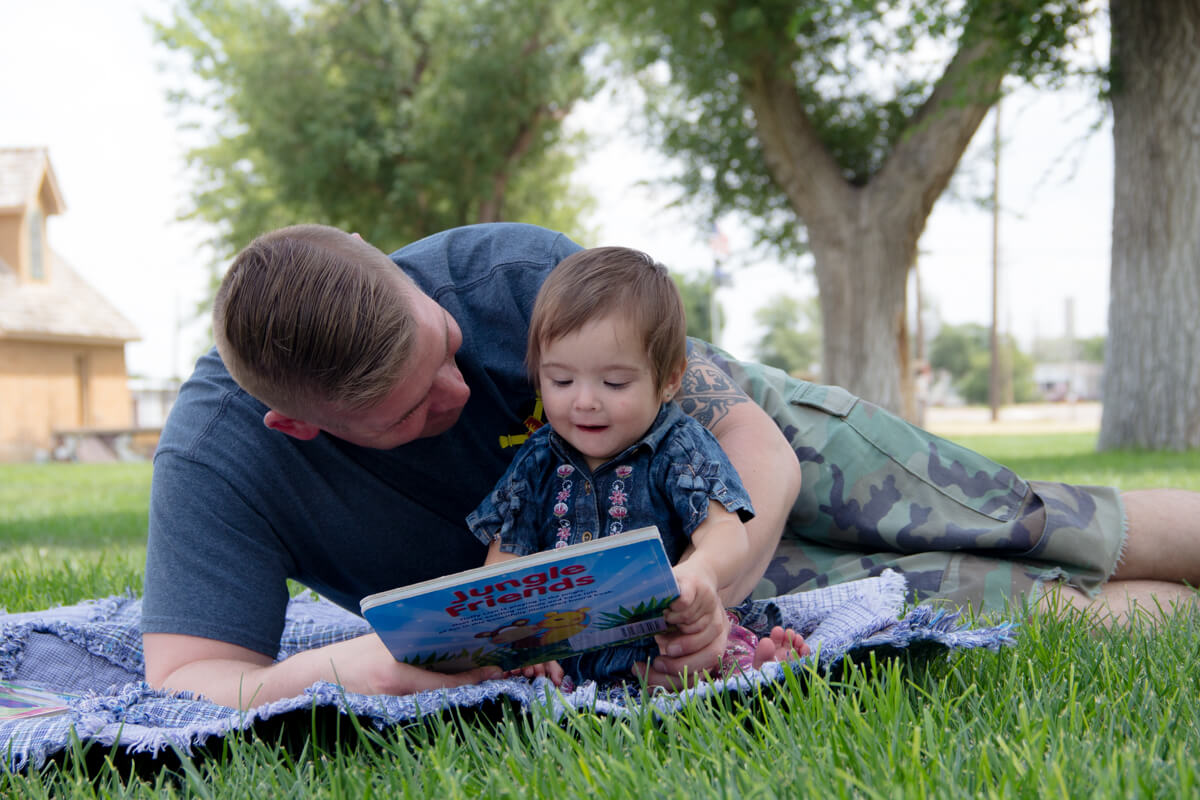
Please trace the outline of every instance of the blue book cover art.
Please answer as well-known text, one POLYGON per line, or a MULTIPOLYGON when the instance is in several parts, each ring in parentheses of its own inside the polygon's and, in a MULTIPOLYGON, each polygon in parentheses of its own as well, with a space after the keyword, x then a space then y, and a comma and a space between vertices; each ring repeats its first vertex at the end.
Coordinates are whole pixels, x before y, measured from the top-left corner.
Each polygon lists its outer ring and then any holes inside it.
POLYGON ((631 641, 668 630, 662 614, 679 593, 657 529, 645 528, 457 574, 365 598, 362 602, 362 612, 397 660, 434 671, 451 673, 494 664, 506 670, 631 641))

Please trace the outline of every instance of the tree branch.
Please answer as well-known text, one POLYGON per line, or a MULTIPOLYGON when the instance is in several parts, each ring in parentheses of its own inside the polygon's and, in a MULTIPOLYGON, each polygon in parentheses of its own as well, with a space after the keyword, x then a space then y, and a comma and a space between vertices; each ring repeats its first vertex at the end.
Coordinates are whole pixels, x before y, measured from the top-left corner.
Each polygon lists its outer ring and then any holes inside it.
POLYGON ((1003 64, 994 57, 999 45, 994 39, 983 37, 974 40, 974 44, 961 44, 927 100, 912 118, 904 134, 868 187, 868 192, 883 198, 895 211, 893 218, 916 221, 922 228, 937 199, 946 188, 971 139, 997 98, 1004 75, 1003 64))
POLYGON ((844 178, 838 165, 820 139, 803 106, 790 73, 781 75, 776 67, 767 60, 752 65, 750 74, 742 79, 743 92, 756 120, 755 131, 762 144, 764 157, 773 178, 784 191, 797 214, 808 227, 826 227, 837 230, 821 220, 827 217, 843 216, 854 201, 855 189, 844 178))

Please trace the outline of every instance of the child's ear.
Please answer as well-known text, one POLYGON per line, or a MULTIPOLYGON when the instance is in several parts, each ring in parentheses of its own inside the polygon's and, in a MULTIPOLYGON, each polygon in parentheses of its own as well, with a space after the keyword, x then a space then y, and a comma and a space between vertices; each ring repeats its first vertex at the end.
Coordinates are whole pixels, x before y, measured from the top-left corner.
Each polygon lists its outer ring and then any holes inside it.
POLYGON ((686 362, 676 369, 668 378, 662 389, 661 395, 663 402, 668 402, 673 399, 678 392, 681 386, 682 378, 686 370, 686 362))

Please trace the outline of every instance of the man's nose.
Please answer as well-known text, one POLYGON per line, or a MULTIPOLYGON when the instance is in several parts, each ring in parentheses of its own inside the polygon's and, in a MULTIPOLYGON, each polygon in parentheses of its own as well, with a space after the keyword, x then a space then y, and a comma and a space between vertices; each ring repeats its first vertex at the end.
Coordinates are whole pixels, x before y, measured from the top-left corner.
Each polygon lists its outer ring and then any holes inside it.
POLYGON ((463 408, 470 395, 470 390, 456 364, 452 360, 441 368, 435 378, 432 407, 434 412, 463 408))

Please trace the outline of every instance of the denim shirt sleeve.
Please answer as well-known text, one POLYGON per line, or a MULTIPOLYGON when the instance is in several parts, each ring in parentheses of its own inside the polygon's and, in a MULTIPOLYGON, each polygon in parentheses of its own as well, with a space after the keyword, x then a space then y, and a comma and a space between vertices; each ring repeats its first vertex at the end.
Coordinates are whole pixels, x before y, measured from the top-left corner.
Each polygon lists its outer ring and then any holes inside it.
POLYGON ((483 543, 490 546, 493 540, 500 539, 502 552, 525 555, 539 551, 536 524, 537 515, 536 488, 541 484, 540 473, 545 471, 545 447, 540 444, 545 437, 531 437, 521 448, 493 490, 467 518, 467 524, 472 533, 483 543))
POLYGON ((689 417, 686 423, 678 429, 668 447, 670 462, 666 479, 667 493, 685 534, 690 537, 696 528, 707 519, 709 500, 715 500, 745 523, 755 515, 748 493, 735 469, 713 435, 699 423, 689 417))

